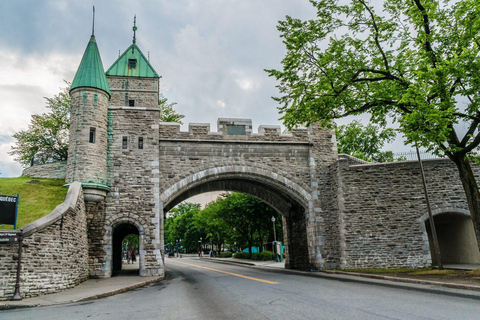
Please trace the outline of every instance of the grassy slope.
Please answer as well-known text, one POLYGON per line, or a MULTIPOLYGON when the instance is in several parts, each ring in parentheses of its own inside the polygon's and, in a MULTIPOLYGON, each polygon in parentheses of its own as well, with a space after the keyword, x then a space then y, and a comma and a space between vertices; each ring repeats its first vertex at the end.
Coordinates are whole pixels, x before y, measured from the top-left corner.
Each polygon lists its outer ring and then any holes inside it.
MULTIPOLYGON (((41 179, 26 177, 20 177, 18 178, 0 178, 0 194, 7 195, 13 195, 18 193, 20 195, 19 202, 19 209, 17 219, 17 228, 24 226, 48 214, 58 205, 64 201, 68 189, 61 187, 65 184, 64 180, 58 179, 41 179), (32 180, 38 183, 31 183, 32 180)), ((13 226, 8 225, 2 226, 0 224, 0 229, 13 229, 13 226)))

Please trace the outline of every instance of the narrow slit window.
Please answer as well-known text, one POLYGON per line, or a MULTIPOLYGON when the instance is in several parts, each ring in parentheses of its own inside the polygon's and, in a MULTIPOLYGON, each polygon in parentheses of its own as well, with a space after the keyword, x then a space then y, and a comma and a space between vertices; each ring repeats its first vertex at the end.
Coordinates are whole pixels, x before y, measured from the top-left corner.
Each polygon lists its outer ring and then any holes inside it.
POLYGON ((139 137, 138 142, 138 149, 143 149, 143 137, 139 137))
POLYGON ((96 129, 94 128, 90 128, 89 138, 89 142, 91 143, 95 143, 95 139, 96 129))
POLYGON ((131 68, 136 68, 136 66, 137 60, 135 59, 129 59, 128 63, 128 67, 131 68))
POLYGON ((135 105, 135 100, 127 100, 129 101, 129 105, 130 107, 134 107, 135 105))
POLYGON ((127 137, 124 136, 122 140, 122 149, 127 149, 127 137))

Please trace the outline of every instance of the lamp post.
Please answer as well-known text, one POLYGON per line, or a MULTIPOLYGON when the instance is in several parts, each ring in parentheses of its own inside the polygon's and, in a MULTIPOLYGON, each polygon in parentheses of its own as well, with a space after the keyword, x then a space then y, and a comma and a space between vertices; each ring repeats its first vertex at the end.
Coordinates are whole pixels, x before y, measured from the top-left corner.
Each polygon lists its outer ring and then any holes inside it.
POLYGON ((176 253, 178 255, 176 255, 178 259, 179 254, 178 250, 179 252, 179 241, 177 238, 176 243, 176 253))
POLYGON ((202 238, 201 236, 199 242, 198 240, 199 244, 199 259, 201 257, 202 245, 202 238))
POLYGON ((276 241, 276 233, 275 222, 276 220, 274 216, 272 216, 271 220, 273 224, 274 240, 275 243, 276 241))

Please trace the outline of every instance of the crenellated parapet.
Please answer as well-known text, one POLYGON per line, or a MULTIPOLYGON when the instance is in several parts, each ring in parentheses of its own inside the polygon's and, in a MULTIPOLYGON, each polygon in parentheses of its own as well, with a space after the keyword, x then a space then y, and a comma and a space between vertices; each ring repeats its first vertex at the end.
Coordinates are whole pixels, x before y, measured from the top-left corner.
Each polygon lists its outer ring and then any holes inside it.
POLYGON ((227 142, 232 141, 259 142, 278 142, 309 143, 311 139, 309 131, 305 128, 294 129, 288 133, 282 133, 280 125, 260 125, 256 133, 252 132, 252 119, 224 118, 219 118, 217 122, 218 132, 211 131, 211 127, 209 123, 190 123, 188 126, 188 131, 181 131, 179 123, 159 123, 159 136, 161 140, 195 140, 218 141, 223 141, 227 142))

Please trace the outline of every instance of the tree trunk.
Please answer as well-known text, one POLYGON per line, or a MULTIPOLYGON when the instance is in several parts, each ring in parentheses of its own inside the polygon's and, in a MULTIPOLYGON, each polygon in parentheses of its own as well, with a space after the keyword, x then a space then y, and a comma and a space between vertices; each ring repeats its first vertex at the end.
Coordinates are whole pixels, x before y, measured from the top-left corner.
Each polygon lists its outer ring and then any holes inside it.
POLYGON ((454 154, 451 159, 456 165, 458 169, 460 179, 465 192, 474 227, 477 243, 480 249, 480 195, 477 182, 474 175, 471 165, 470 161, 467 157, 458 156, 454 154))

